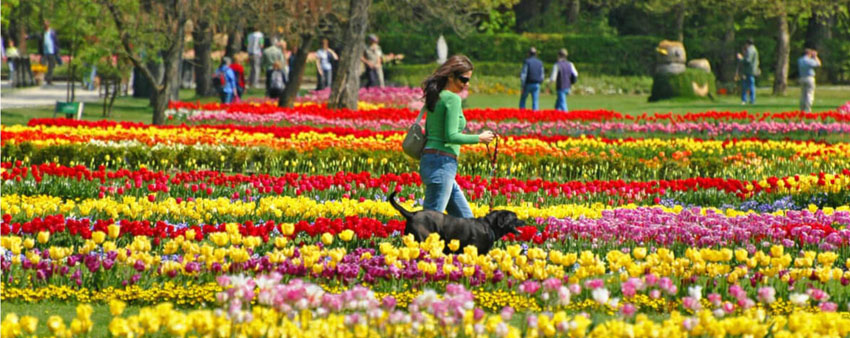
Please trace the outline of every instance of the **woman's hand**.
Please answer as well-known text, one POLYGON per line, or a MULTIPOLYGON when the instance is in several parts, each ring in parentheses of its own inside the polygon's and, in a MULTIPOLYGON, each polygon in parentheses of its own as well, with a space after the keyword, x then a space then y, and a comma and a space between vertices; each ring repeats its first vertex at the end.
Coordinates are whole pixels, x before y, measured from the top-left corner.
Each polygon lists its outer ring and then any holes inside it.
POLYGON ((491 131, 484 131, 478 135, 479 137, 479 142, 481 143, 485 143, 485 144, 489 143, 496 137, 494 133, 491 131))

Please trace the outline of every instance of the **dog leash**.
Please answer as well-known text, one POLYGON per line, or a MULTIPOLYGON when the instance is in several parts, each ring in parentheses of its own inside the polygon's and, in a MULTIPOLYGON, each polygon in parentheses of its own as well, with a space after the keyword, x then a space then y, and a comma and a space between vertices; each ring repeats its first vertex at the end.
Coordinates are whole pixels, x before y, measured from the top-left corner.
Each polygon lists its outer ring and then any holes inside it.
MULTIPOLYGON (((489 144, 490 143, 486 144, 487 154, 488 159, 490 163, 490 185, 492 186, 495 176, 497 168, 497 161, 499 142, 500 138, 498 134, 495 137, 495 142, 492 154, 490 150, 489 144)), ((490 193, 489 205, 489 209, 492 211, 494 205, 494 201, 492 193, 490 193)), ((488 193, 490 190, 488 187, 488 193)))

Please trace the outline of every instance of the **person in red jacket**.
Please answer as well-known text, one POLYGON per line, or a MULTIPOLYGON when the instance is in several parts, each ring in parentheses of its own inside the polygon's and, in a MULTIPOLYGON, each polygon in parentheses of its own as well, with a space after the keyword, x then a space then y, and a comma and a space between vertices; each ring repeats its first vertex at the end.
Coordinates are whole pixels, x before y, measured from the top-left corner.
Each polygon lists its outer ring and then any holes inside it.
POLYGON ((243 64, 246 58, 242 53, 236 55, 233 63, 229 66, 234 72, 236 76, 237 84, 237 94, 236 96, 242 99, 245 88, 245 82, 244 69, 243 64))

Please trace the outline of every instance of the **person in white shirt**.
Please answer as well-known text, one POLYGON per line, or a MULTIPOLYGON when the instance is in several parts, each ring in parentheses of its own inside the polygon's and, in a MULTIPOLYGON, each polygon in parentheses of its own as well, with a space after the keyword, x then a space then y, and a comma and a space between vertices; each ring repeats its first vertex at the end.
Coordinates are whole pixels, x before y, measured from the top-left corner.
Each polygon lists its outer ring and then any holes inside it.
POLYGON ((332 64, 331 59, 338 60, 338 55, 333 50, 329 48, 329 40, 326 38, 322 38, 322 47, 315 52, 318 79, 317 80, 317 90, 331 87, 332 81, 332 64))
POLYGON ((815 93, 815 68, 819 68, 822 64, 815 49, 806 48, 803 55, 798 60, 799 79, 801 86, 800 110, 804 112, 811 112, 813 102, 815 93))
POLYGON ((248 36, 247 43, 247 50, 250 57, 251 65, 251 70, 248 81, 251 87, 255 88, 259 86, 260 78, 262 68, 261 64, 262 60, 264 41, 264 37, 263 33, 256 29, 251 29, 254 31, 248 36))
POLYGON ((572 84, 573 84, 577 81, 578 73, 574 64, 567 60, 568 51, 564 47, 558 51, 558 61, 554 66, 550 78, 546 81, 556 83, 557 97, 554 109, 566 112, 568 110, 566 96, 570 93, 572 84))

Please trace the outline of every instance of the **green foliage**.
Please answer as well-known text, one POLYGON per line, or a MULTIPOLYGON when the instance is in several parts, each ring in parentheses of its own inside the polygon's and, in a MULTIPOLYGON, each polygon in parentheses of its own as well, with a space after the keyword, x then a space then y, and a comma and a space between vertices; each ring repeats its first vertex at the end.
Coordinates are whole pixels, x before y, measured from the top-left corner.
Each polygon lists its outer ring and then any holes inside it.
POLYGON ((515 25, 516 23, 516 17, 514 11, 508 11, 502 12, 495 9, 491 10, 487 19, 478 24, 478 31, 487 34, 491 34, 510 33, 515 25))
POLYGON ((0 6, 0 26, 3 30, 7 30, 9 27, 9 16, 13 10, 19 5, 19 0, 4 0, 0 6))
POLYGON ((650 102, 666 99, 680 98, 691 99, 701 99, 713 97, 716 90, 715 78, 713 74, 699 69, 687 68, 684 73, 676 74, 659 74, 653 77, 652 94, 649 99, 650 102), (697 94, 694 85, 699 86, 708 86, 708 97, 703 97, 697 94))
MULTIPOLYGON (((579 65, 581 71, 597 74, 618 75, 649 75, 654 63, 654 49, 660 39, 655 37, 641 36, 610 37, 585 35, 537 34, 497 34, 493 35, 475 34, 463 39, 454 35, 446 36, 449 54, 465 54, 475 62, 477 68, 481 61, 494 61, 516 63, 517 69, 510 72, 519 74, 520 63, 525 59, 529 47, 534 46, 538 49, 540 58, 547 63, 554 63, 557 58, 557 51, 561 48, 567 48, 570 52, 569 59, 579 65)), ((382 49, 387 53, 394 52, 405 53, 405 61, 413 63, 428 63, 436 59, 436 37, 410 34, 385 34, 381 36, 382 49)))

